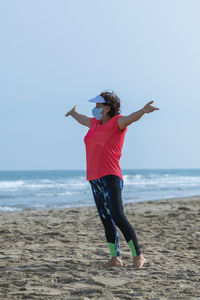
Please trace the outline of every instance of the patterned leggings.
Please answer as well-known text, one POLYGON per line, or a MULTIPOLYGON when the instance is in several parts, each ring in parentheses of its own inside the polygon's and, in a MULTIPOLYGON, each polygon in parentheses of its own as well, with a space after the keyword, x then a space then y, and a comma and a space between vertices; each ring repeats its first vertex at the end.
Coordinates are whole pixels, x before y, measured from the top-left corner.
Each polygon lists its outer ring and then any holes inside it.
POLYGON ((119 246, 118 241, 118 232, 116 226, 120 229, 125 239, 130 247, 133 257, 140 255, 141 253, 135 232, 132 226, 127 219, 124 213, 121 194, 123 187, 123 180, 119 177, 115 175, 108 175, 94 180, 88 181, 90 182, 94 198, 99 215, 104 226, 105 230, 106 237, 110 251, 112 257, 120 256, 119 246))

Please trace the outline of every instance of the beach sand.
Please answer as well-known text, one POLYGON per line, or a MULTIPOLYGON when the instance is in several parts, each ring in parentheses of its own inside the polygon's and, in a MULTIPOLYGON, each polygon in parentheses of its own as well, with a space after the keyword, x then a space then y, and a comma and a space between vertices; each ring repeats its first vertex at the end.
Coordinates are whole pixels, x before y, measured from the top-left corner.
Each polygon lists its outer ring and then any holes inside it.
POLYGON ((131 252, 121 233, 119 232, 121 256, 126 266, 120 267, 112 267, 107 269, 103 267, 104 262, 109 261, 109 252, 105 238, 104 230, 95 207, 73 208, 37 211, 33 210, 11 213, 0 213, 0 234, 1 238, 0 255, 0 299, 54 299, 77 300, 96 299, 100 300, 125 299, 150 299, 154 300, 163 299, 200 299, 200 213, 199 209, 200 197, 194 197, 125 204, 125 213, 136 231, 141 250, 147 261, 143 268, 139 270, 133 269, 132 264, 131 252))

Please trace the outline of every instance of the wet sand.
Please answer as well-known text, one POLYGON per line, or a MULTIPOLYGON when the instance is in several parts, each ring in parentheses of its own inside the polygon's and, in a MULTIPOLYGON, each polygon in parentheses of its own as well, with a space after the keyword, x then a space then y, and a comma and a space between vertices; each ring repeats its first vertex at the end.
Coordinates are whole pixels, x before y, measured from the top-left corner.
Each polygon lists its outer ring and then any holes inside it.
POLYGON ((200 298, 200 197, 191 197, 156 201, 151 201, 125 205, 125 212, 136 231, 141 250, 147 261, 143 268, 139 270, 133 269, 132 264, 131 252, 121 233, 119 232, 121 256, 126 266, 105 269, 103 265, 109 258, 109 251, 105 239, 104 230, 95 207, 78 208, 37 211, 33 210, 14 213, 0 213, 0 234, 1 238, 0 253, 0 299, 48 299, 79 300, 96 299, 101 300, 142 299, 175 299, 196 300, 200 298))

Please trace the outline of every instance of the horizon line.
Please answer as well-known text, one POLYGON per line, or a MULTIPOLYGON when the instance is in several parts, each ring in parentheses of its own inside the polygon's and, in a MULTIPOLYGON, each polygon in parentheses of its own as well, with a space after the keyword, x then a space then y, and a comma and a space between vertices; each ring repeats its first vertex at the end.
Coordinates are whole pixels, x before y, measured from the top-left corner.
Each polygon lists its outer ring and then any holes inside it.
MULTIPOLYGON (((6 169, 8 170, 3 169, 5 170, 0 170, 0 172, 7 172, 12 171, 16 172, 25 171, 25 172, 32 171, 82 171, 86 172, 86 169, 6 169)), ((192 167, 188 168, 182 167, 184 168, 121 168, 122 171, 134 170, 196 170, 200 169, 200 167, 194 168, 192 167)))

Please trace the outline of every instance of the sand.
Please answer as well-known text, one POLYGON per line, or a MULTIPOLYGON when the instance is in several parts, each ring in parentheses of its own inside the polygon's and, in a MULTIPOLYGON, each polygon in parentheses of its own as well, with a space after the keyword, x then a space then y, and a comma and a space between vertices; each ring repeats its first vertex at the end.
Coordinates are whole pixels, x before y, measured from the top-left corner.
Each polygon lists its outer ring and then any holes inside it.
POLYGON ((54 299, 77 300, 96 299, 100 300, 125 299, 150 299, 154 300, 163 299, 200 299, 200 213, 199 209, 200 197, 196 197, 134 203, 125 205, 125 212, 135 229, 142 252, 147 261, 143 268, 139 270, 133 269, 132 264, 131 252, 121 233, 119 234, 121 254, 125 267, 111 267, 107 269, 103 267, 104 262, 109 261, 109 251, 105 239, 103 226, 94 207, 47 210, 39 211, 31 210, 14 213, 0 213, 0 234, 1 238, 0 255, 0 299, 54 299))

